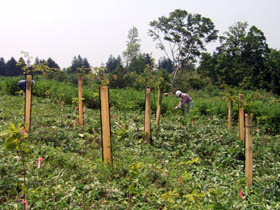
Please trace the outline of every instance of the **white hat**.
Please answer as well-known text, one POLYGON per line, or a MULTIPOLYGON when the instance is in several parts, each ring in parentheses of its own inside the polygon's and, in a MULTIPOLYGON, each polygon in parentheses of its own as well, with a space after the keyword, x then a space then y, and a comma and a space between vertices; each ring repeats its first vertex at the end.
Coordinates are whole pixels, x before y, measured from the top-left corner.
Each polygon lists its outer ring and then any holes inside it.
POLYGON ((176 96, 179 97, 181 96, 182 92, 183 91, 177 90, 176 92, 176 96))

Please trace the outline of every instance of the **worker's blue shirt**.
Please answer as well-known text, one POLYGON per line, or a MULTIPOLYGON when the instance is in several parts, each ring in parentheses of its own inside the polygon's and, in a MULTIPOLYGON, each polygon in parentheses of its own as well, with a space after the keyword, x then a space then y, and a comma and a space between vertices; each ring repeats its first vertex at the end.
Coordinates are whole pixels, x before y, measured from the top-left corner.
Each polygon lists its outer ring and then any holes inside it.
MULTIPOLYGON (((17 84, 20 89, 25 92, 26 92, 26 80, 20 80, 17 84)), ((32 80, 32 85, 34 82, 34 80, 32 80)))

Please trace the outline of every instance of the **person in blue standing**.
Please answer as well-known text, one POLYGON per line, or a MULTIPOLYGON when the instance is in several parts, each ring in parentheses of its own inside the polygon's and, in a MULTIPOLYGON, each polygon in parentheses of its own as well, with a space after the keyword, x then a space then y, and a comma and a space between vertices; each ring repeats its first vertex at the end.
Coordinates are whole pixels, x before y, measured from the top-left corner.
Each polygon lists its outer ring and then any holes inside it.
MULTIPOLYGON (((26 80, 20 80, 17 84, 20 89, 25 92, 26 92, 26 80)), ((32 85, 34 82, 34 80, 32 80, 32 85)))
POLYGON ((179 109, 183 107, 184 104, 186 104, 185 110, 185 114, 188 114, 191 106, 192 106, 194 102, 193 103, 192 97, 187 94, 188 93, 183 93, 182 91, 178 90, 176 92, 176 97, 180 97, 180 102, 175 108, 175 109, 179 109))

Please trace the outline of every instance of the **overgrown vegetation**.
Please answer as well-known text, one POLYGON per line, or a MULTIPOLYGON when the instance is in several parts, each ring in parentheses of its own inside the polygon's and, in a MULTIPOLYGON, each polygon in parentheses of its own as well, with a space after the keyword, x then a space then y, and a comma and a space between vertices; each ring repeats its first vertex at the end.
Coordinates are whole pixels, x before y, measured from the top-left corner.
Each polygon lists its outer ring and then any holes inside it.
MULTIPOLYGON (((269 208, 276 209, 280 207, 279 175, 280 169, 278 154, 280 150, 279 136, 272 137, 254 132, 254 185, 250 188, 246 188, 243 168, 244 158, 243 142, 237 138, 236 129, 232 134, 226 130, 226 121, 215 115, 197 117, 193 126, 190 119, 178 113, 163 117, 158 128, 154 127, 154 117, 152 121, 153 146, 148 144, 144 141, 143 128, 144 115, 141 110, 130 112, 126 110, 119 110, 112 107, 111 115, 113 155, 114 160, 113 168, 103 165, 101 156, 100 123, 98 110, 87 109, 84 116, 85 124, 82 128, 76 123, 78 116, 73 106, 56 103, 50 98, 33 97, 32 128, 28 143, 30 150, 25 152, 26 182, 23 188, 23 176, 22 165, 19 154, 10 151, 0 146, 0 171, 1 175, 0 186, 1 209, 24 209, 23 196, 25 192, 29 208, 34 209, 265 209, 269 208), (43 157, 41 168, 37 168, 37 161, 39 157, 43 157)), ((0 132, 6 130, 10 123, 16 124, 23 121, 22 109, 23 97, 1 95, 0 132)), ((0 140, 2 146, 5 139, 2 135, 0 140)))
MULTIPOLYGON (((245 111, 249 113, 253 113, 256 124, 256 126, 263 127, 263 131, 269 134, 280 134, 280 112, 279 97, 273 95, 264 91, 248 91, 228 88, 220 89, 213 86, 207 86, 204 91, 200 90, 193 90, 189 92, 195 102, 195 114, 191 117, 196 118, 200 116, 216 115, 224 119, 227 119, 228 105, 228 99, 229 95, 232 95, 234 102, 234 107, 235 115, 233 116, 235 121, 237 120, 238 101, 236 96, 240 93, 243 93, 245 97, 244 100, 245 111)), ((73 99, 77 98, 77 86, 67 82, 63 82, 63 83, 52 80, 46 80, 40 77, 34 82, 33 95, 44 98, 47 97, 51 102, 60 104, 63 100, 63 103, 74 106, 73 99)), ((110 104, 113 109, 127 111, 137 110, 144 111, 145 89, 143 88, 141 92, 131 88, 127 89, 110 89, 110 104)), ((98 84, 94 83, 94 78, 84 77, 83 102, 87 108, 99 109, 99 93, 98 84)), ((18 95, 20 90, 16 84, 19 78, 6 78, 0 81, 0 92, 13 95, 18 95)), ((166 116, 172 114, 181 113, 173 108, 178 104, 178 100, 171 94, 163 97, 162 114, 166 116)), ((153 87, 151 98, 152 110, 155 114, 157 102, 157 89, 153 87)))
POLYGON ((280 209, 280 166, 279 158, 280 110, 279 97, 272 94, 279 94, 280 51, 268 47, 264 33, 254 25, 249 28, 247 23, 238 22, 220 37, 220 44, 213 54, 205 53, 205 44, 218 38, 214 23, 210 19, 199 14, 191 14, 183 10, 176 10, 167 17, 163 16, 149 24, 152 28, 149 32, 168 58, 162 57, 157 66, 151 54, 141 53, 137 27, 133 27, 128 34, 127 48, 123 53, 125 60, 123 64, 120 55, 116 58, 111 55, 105 65, 93 68, 85 57, 75 56, 70 67, 62 69, 50 58, 46 61, 36 58, 33 64, 28 52, 23 52, 26 62, 22 57, 17 62, 13 57, 7 62, 0 58, 0 90, 0 208, 5 210, 12 209, 63 209, 234 209, 280 209), (243 104, 246 113, 254 113, 254 178, 252 187, 245 187, 244 166, 244 142, 238 139, 236 130, 238 107, 237 96, 240 92, 244 94, 243 104), (102 162, 101 154, 102 147, 99 106, 99 89, 100 85, 109 85, 110 90, 111 126, 114 164, 112 168, 102 162), (148 144, 144 130, 145 87, 152 88, 151 100, 152 116, 155 116, 158 87, 162 87, 165 93, 163 98, 161 123, 160 127, 155 127, 154 117, 152 117, 152 144, 148 144), (32 121, 31 132, 27 134, 22 125, 24 113, 24 100, 23 93, 17 86, 17 82, 28 74, 34 75, 32 121), (192 95, 194 106, 187 117, 179 110, 173 109, 179 102, 173 93, 177 88, 192 95), (78 126, 77 99, 77 76, 83 74, 84 126, 78 126), (229 132, 226 125, 229 98, 233 100, 233 122, 236 128, 229 132), (195 64, 198 57, 202 58, 197 69, 195 64), (171 48, 169 53, 164 44, 165 40, 171 48))

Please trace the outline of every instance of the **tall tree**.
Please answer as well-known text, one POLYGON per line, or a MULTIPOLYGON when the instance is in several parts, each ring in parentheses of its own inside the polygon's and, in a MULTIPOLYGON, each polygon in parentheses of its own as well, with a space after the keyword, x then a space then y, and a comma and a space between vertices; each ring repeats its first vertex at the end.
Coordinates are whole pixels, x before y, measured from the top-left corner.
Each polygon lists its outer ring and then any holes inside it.
POLYGON ((24 69, 26 66, 26 64, 23 58, 21 57, 20 57, 17 63, 18 68, 20 68, 21 73, 19 74, 23 75, 24 73, 24 69))
POLYGON ((163 57, 159 59, 158 64, 158 69, 165 69, 168 73, 172 73, 174 70, 174 66, 172 60, 168 58, 164 57, 163 57))
POLYGON ((47 66, 51 68, 53 68, 60 69, 59 65, 51 58, 48 58, 47 61, 47 66))
POLYGON ((17 66, 17 62, 12 56, 11 59, 7 61, 6 68, 6 76, 17 76, 22 75, 22 71, 20 66, 17 66))
POLYGON ((35 59, 34 65, 43 64, 46 62, 44 59, 39 59, 37 56, 35 59))
POLYGON ((5 76, 6 72, 6 66, 4 58, 1 57, 0 60, 0 76, 5 76))
POLYGON ((138 30, 137 28, 133 26, 129 31, 128 34, 127 48, 126 49, 123 53, 124 58, 126 63, 126 66, 128 66, 133 58, 139 54, 140 50, 140 39, 138 37, 138 30))
POLYGON ((146 54, 140 54, 136 56, 135 56, 132 58, 130 63, 128 67, 127 66, 128 72, 134 72, 138 74, 140 74, 144 73, 144 70, 147 64, 146 61, 147 61, 145 55, 146 54))
POLYGON ((224 32, 224 36, 219 36, 221 44, 218 48, 217 46, 217 51, 220 52, 218 53, 225 52, 229 55, 234 57, 235 56, 241 56, 243 50, 245 46, 244 45, 246 39, 248 23, 246 22, 238 22, 233 25, 229 27, 228 31, 224 32))
POLYGON ((174 76, 175 80, 177 72, 179 70, 181 65, 189 64, 196 62, 196 58, 200 56, 201 52, 206 50, 205 48, 205 44, 217 39, 217 31, 211 19, 204 17, 199 14, 191 14, 184 10, 178 9, 170 13, 169 17, 164 16, 160 17, 156 20, 150 22, 150 26, 153 28, 149 30, 149 34, 157 43, 157 47, 164 51, 165 55, 172 60, 175 67, 174 76))
POLYGON ((83 66, 86 68, 90 68, 90 65, 87 58, 83 58, 82 65, 83 66))
MULTIPOLYGON (((225 32, 225 36, 221 37, 221 46, 217 48, 218 53, 220 62, 223 63, 224 69, 223 73, 227 76, 227 83, 234 85, 240 85, 245 88, 252 86, 261 88, 265 88, 268 86, 266 77, 265 68, 265 62, 267 58, 270 51, 263 32, 255 26, 253 26, 248 30, 248 22, 237 22, 237 23, 229 27, 229 31, 225 32)), ((217 69, 221 69, 219 65, 217 69)))
POLYGON ((153 64, 153 59, 150 54, 146 53, 143 54, 143 55, 145 59, 145 64, 148 65, 152 66, 153 64))
POLYGON ((270 77, 268 72, 266 71, 265 66, 265 62, 267 61, 270 50, 266 41, 266 37, 265 37, 263 32, 255 26, 253 25, 249 30, 249 31, 246 37, 245 47, 244 52, 242 55, 244 61, 248 66, 253 67, 249 73, 248 77, 251 82, 255 87, 268 89, 270 85, 270 77))
POLYGON ((106 63, 106 71, 104 72, 109 73, 113 73, 116 68, 120 66, 122 66, 121 57, 119 56, 116 58, 111 55, 110 55, 107 62, 106 63))
POLYGON ((73 58, 70 72, 73 73, 77 72, 78 70, 78 68, 82 66, 83 61, 80 55, 77 56, 79 57, 74 56, 74 58, 73 58))
POLYGON ((72 73, 77 73, 81 67, 82 68, 85 69, 85 73, 88 73, 90 70, 90 65, 87 59, 86 58, 82 58, 79 54, 77 57, 75 55, 72 61, 72 64, 70 70, 69 68, 71 74, 72 73))
POLYGON ((248 26, 247 22, 238 22, 231 26, 230 26, 228 31, 224 33, 224 36, 220 37, 221 45, 218 47, 212 57, 210 54, 204 54, 201 59, 199 69, 198 67, 198 72, 206 76, 210 77, 215 84, 225 83, 231 86, 239 86, 243 88, 260 88, 269 89, 271 80, 271 75, 266 66, 270 51, 266 42, 266 39, 263 32, 255 26, 253 26, 248 30, 248 26))
POLYGON ((269 82, 269 89, 273 91, 275 93, 279 95, 280 95, 280 50, 274 49, 270 49, 270 54, 269 52, 268 58, 265 64, 266 70, 267 75, 270 75, 266 77, 269 82))
POLYGON ((118 65, 117 68, 116 67, 111 75, 110 73, 110 87, 115 88, 124 88, 128 83, 129 82, 126 77, 126 72, 122 65, 118 65))

